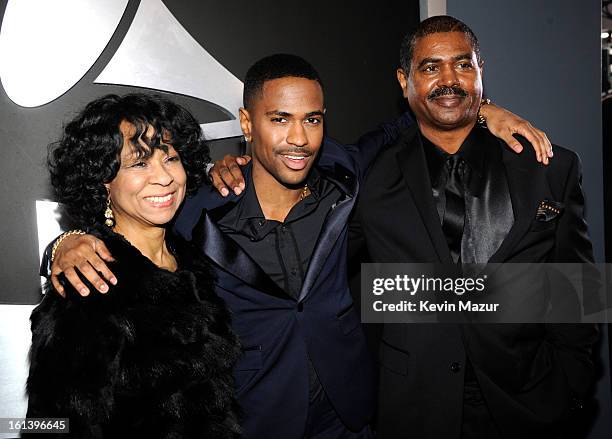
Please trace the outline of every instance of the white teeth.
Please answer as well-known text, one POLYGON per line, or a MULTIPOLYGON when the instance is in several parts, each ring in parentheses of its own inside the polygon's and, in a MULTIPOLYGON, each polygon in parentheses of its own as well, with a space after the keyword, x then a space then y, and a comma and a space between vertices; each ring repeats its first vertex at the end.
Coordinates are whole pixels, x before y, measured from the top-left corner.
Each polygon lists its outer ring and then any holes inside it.
POLYGON ((172 196, 172 194, 168 194, 168 195, 161 197, 154 196, 150 197, 145 197, 145 199, 154 203, 162 203, 166 202, 170 200, 172 196))
POLYGON ((302 160, 306 158, 305 156, 299 156, 285 155, 285 157, 286 157, 293 160, 302 160))

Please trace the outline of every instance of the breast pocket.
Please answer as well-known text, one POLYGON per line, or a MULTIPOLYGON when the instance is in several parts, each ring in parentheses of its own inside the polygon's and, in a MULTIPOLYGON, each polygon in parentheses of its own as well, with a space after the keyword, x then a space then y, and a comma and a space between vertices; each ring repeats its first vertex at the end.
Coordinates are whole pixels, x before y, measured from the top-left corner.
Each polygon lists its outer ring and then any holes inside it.
POLYGON ((263 366, 263 354, 261 345, 245 348, 243 348, 242 353, 234 368, 234 378, 236 391, 239 393, 244 390, 247 385, 252 382, 257 374, 263 366))
POLYGON ((537 220, 533 222, 530 228, 530 232, 544 232, 549 231, 553 232, 556 228, 558 222, 558 218, 555 218, 548 221, 537 221, 537 220))
POLYGON ((540 202, 537 210, 535 219, 529 231, 536 232, 541 232, 555 229, 558 223, 559 218, 564 214, 564 204, 560 202, 549 200, 544 200, 540 202))

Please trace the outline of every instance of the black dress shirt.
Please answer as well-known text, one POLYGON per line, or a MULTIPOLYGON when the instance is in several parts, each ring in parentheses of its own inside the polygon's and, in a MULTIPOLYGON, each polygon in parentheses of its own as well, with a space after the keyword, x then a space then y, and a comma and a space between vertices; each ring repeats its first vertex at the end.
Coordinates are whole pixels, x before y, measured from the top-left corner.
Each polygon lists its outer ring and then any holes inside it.
POLYGON ((273 281, 294 298, 298 298, 310 260, 324 221, 332 206, 342 196, 340 191, 333 183, 322 177, 314 167, 307 182, 311 194, 294 205, 283 222, 266 219, 260 206, 252 180, 248 182, 244 196, 217 223, 221 231, 234 240, 263 270, 273 281))
MULTIPOLYGON (((499 437, 487 408, 471 362, 467 356, 464 378, 464 403, 462 429, 462 438, 480 437, 479 432, 488 431, 488 437, 495 438, 499 437)), ((487 180, 488 171, 486 159, 487 155, 486 146, 481 144, 478 140, 478 133, 479 127, 474 127, 462 144, 456 154, 460 154, 468 167, 463 177, 466 190, 474 197, 478 197, 482 192, 487 180)), ((443 222, 445 207, 445 200, 443 195, 447 169, 444 165, 450 155, 421 134, 421 138, 430 178, 432 193, 441 223, 443 222)), ((469 211, 469 199, 466 199, 466 211, 469 211)))
MULTIPOLYGON (((485 159, 486 155, 483 150, 484 146, 477 143, 477 130, 482 128, 475 127, 470 133, 464 141, 456 154, 460 154, 465 161, 469 170, 464 177, 468 180, 466 184, 467 188, 473 196, 477 197, 481 192, 485 182, 485 159)), ((444 164, 450 154, 437 146, 421 134, 421 138, 424 150, 432 188, 432 192, 441 223, 443 218, 444 208, 440 194, 439 184, 444 178, 444 164)))
MULTIPOLYGON (((310 194, 293 206, 283 222, 266 219, 260 206, 252 179, 248 183, 244 194, 234 207, 223 215, 217 222, 219 229, 237 243, 263 270, 270 278, 286 292, 297 299, 300 293, 312 254, 326 217, 332 206, 341 198, 342 192, 331 182, 322 176, 314 167, 307 181, 310 194)), ((309 397, 312 403, 321 392, 322 388, 313 365, 309 358, 309 397)))
MULTIPOLYGON (((443 183, 445 179, 445 175, 446 169, 444 165, 450 154, 443 150, 421 134, 421 138, 429 173, 433 196, 439 216, 441 225, 442 223, 445 209, 444 198, 441 193, 444 189, 443 183)), ((483 177, 485 164, 484 161, 485 155, 481 149, 482 145, 475 141, 475 130, 480 129, 476 126, 470 133, 464 141, 457 152, 464 159, 469 170, 464 176, 468 181, 464 185, 474 196, 478 196, 482 188, 484 181, 483 177)), ((473 369, 468 360, 465 375, 466 382, 472 382, 476 381, 473 369)))

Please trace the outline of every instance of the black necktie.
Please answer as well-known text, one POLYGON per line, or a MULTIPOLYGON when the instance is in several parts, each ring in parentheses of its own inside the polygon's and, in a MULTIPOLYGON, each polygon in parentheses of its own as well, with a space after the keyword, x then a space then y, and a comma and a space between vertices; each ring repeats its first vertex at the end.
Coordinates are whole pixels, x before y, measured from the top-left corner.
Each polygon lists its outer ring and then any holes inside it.
MULTIPOLYGON (((447 241, 451 255, 455 263, 462 263, 461 257, 462 251, 462 242, 465 220, 465 189, 469 176, 469 166, 459 154, 449 155, 445 163, 445 168, 447 171, 447 180, 444 188, 446 201, 442 225, 443 231, 447 241)), ((475 392, 481 400, 482 399, 471 362, 468 360, 464 379, 466 383, 471 383, 471 388, 476 387, 476 390, 472 390, 471 396, 475 392)), ((470 394, 467 391, 465 395, 470 394)))
POLYGON ((466 163, 459 154, 449 155, 445 163, 445 168, 447 171, 447 176, 446 183, 444 187, 445 195, 445 206, 442 224, 442 228, 454 262, 460 261, 461 253, 461 246, 465 217, 464 186, 466 163))

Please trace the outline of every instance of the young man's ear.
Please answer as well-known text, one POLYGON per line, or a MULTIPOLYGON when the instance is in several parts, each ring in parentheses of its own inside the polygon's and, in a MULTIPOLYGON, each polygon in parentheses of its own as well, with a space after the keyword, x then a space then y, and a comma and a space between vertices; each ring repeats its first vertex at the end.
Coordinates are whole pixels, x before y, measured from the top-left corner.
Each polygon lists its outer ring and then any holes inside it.
POLYGON ((408 85, 408 74, 401 68, 397 68, 396 73, 397 79, 399 83, 403 93, 403 97, 407 99, 408 97, 407 91, 408 85))
POLYGON ((252 125, 250 115, 247 109, 242 106, 239 110, 239 119, 241 128, 244 136, 247 142, 252 142, 252 125))

